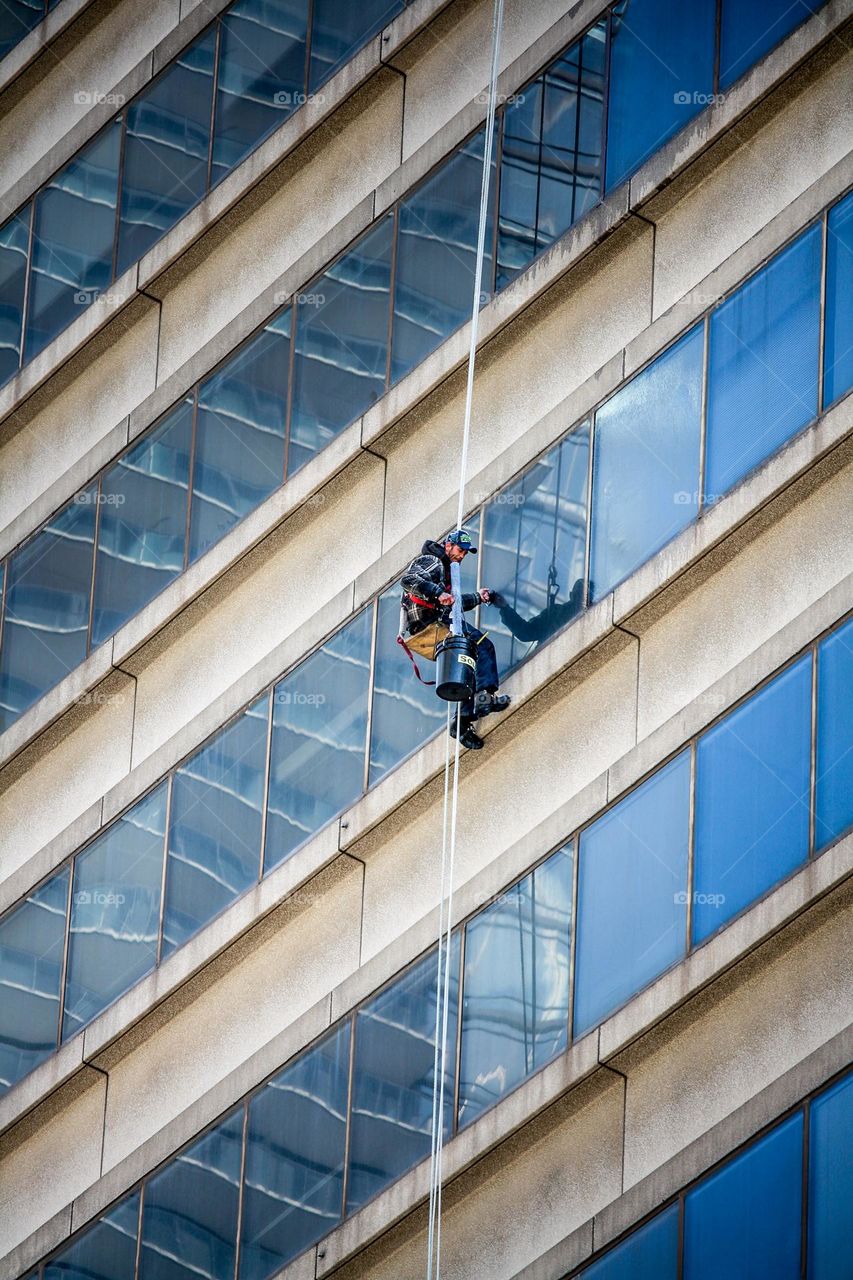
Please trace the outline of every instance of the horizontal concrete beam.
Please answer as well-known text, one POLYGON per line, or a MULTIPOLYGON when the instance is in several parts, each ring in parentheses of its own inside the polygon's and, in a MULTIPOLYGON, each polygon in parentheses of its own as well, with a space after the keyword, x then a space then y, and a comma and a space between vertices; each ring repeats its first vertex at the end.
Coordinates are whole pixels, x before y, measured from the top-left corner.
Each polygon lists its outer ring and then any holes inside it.
MULTIPOLYGON (((86 14, 87 22, 78 24, 88 30, 100 14, 114 7, 118 0, 62 0, 46 17, 0 60, 0 115, 9 109, 10 100, 19 100, 26 90, 19 82, 26 72, 31 76, 42 73, 41 62, 50 53, 61 57, 61 50, 51 49, 62 35, 69 36, 81 15, 86 14)), ((75 40, 83 35, 74 31, 75 40)), ((67 40, 62 43, 67 48, 67 40)))

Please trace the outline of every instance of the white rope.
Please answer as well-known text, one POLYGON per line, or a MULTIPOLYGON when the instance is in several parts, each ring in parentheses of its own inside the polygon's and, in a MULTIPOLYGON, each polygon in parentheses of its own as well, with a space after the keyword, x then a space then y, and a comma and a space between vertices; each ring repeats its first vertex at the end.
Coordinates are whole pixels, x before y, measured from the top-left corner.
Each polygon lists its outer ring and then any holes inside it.
MULTIPOLYGON (((449 1020, 451 951, 453 918, 453 890, 457 829, 461 715, 461 703, 457 703, 452 793, 448 839, 448 798, 449 792, 451 707, 448 703, 444 793, 439 925, 437 961, 435 1039, 428 1242, 427 1280, 441 1280, 441 1221, 445 1088, 449 1020)), ((493 148, 497 82, 504 0, 494 0, 488 106, 486 119, 474 285, 473 294, 456 527, 461 527, 464 513, 464 495, 469 447, 474 377, 493 148)))

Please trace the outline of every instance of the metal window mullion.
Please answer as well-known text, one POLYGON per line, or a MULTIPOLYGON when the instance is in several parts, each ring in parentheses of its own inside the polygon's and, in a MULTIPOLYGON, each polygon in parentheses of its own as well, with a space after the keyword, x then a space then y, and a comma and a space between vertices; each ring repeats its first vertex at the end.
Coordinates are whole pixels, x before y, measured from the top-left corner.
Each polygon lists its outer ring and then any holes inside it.
POLYGON ((31 290, 32 258, 35 234, 36 202, 41 190, 37 190, 33 196, 30 205, 30 220, 28 232, 27 251, 24 286, 21 310, 21 332, 18 368, 22 368, 25 362, 25 353, 29 307, 31 290))
POLYGON ((340 1222, 344 1220, 346 1213, 347 1198, 349 1187, 349 1169, 352 1128, 352 1108, 355 1056, 356 1024, 358 1012, 356 1007, 349 1016, 351 1022, 349 1040, 349 1058, 346 1109, 344 1118, 345 1126, 344 1156, 343 1163, 340 1222))
POLYGON ((719 93, 721 57, 722 4, 722 0, 717 0, 715 12, 715 33, 714 37, 715 43, 712 88, 715 95, 719 93))
POLYGON ((95 518, 93 534, 92 559, 91 569, 85 654, 90 654, 92 650, 92 635, 94 616, 95 586, 98 546, 100 533, 101 513, 103 490, 103 471, 97 478, 95 493, 95 518))
POLYGON ((709 406, 710 338, 711 312, 707 312, 704 318, 702 384, 700 407, 699 457, 697 485, 697 517, 703 513, 705 505, 705 497, 706 453, 708 433, 707 427, 709 406))
POLYGON ((401 200, 394 203, 391 213, 392 221, 392 237, 391 258, 389 274, 389 297, 387 331, 386 369, 385 374, 384 392, 388 391, 391 386, 393 332, 394 328, 394 309, 398 251, 399 231, 399 212, 401 200))
MULTIPOLYGON (((578 60, 576 90, 576 106, 575 137, 573 151, 573 161, 572 184, 570 216, 570 227, 576 221, 577 191, 577 182, 579 165, 580 143, 580 126, 583 96, 583 50, 585 35, 581 35, 576 42, 578 49, 578 60)), ((544 101, 545 81, 543 76, 543 132, 544 130, 544 101)))
POLYGON ((223 18, 221 14, 216 20, 216 32, 214 44, 214 49, 212 79, 211 106, 209 122, 209 134, 207 168, 205 192, 209 193, 211 188, 215 130, 216 120, 216 109, 219 74, 219 66, 221 47, 221 37, 223 18))
POLYGON ((116 197, 116 209, 115 213, 110 278, 111 282, 117 278, 118 262, 118 251, 121 221, 122 193, 124 177, 127 140, 128 110, 126 106, 121 113, 120 135, 119 144, 119 160, 117 174, 116 197))
POLYGON ((175 773, 178 765, 168 775, 163 847, 163 863, 161 875, 157 949, 155 960, 155 968, 160 965, 162 953, 163 933, 165 910, 168 859, 173 787, 175 773))
POLYGON ((8 582, 12 558, 14 550, 8 553, 3 562, 3 568, 2 585, 0 585, 0 654, 2 654, 3 636, 3 631, 5 622, 6 602, 6 597, 8 586, 8 582))
POLYGON ((689 783, 690 791, 689 798, 687 878, 686 887, 687 891, 686 936, 684 954, 685 958, 690 954, 692 945, 693 905, 695 874, 695 823, 698 750, 698 739, 694 739, 690 746, 690 778, 689 783))
POLYGON ((304 65, 303 85, 305 95, 308 94, 310 86, 310 70, 313 40, 314 0, 307 0, 306 9, 306 47, 304 65))
POLYGON ((817 720, 818 672, 820 643, 815 640, 812 649, 810 728, 810 761, 808 857, 812 857, 816 854, 817 747, 817 720))
POLYGON ((58 1050, 62 1042, 62 1024, 65 1006, 65 987, 67 978, 70 943, 70 929, 71 911, 73 899, 73 885, 76 856, 69 862, 69 869, 62 957, 60 968, 59 1001, 58 999, 56 1045, 58 1050))
POLYGON ((193 404, 190 446, 188 462, 184 549, 182 572, 186 572, 189 565, 192 501, 195 478, 194 474, 197 439, 199 393, 200 381, 192 389, 193 404))
POLYGON ((284 436, 284 451, 282 481, 282 485, 287 481, 288 473, 293 414, 295 355, 298 305, 291 294, 291 300, 289 304, 291 316, 290 321, 290 333, 288 359, 287 401, 285 409, 284 436))
POLYGON ((142 1180, 139 1190, 139 1199, 138 1220, 137 1237, 134 1264, 134 1276, 138 1277, 140 1273, 141 1255, 143 1224, 144 1197, 146 1182, 142 1180))
POLYGON ((268 826, 269 794, 271 771, 272 741, 274 722, 275 692, 275 683, 268 690, 269 701, 264 776, 262 791, 262 804, 259 858, 257 882, 261 881, 264 876, 266 834, 268 826))
POLYGON ((371 623, 371 642, 368 672, 367 699, 367 712, 365 746, 365 755, 363 773, 363 784, 362 791, 366 792, 369 787, 369 774, 371 754, 371 739, 373 723, 373 702, 375 686, 375 677, 376 655, 378 640, 378 627, 379 599, 377 595, 372 601, 373 617, 371 623))
POLYGON ((496 112, 495 121, 495 175, 493 195, 493 220, 491 254, 490 292, 493 297, 497 294, 498 249, 500 214, 501 180, 506 110, 505 106, 501 106, 496 112))
POLYGON ((822 233, 821 264, 819 294, 818 376, 817 389, 817 417, 824 411, 825 381, 824 373, 826 338, 827 302, 828 233, 829 207, 822 214, 822 233))
POLYGON ((571 915, 569 935, 569 973, 567 1051, 573 1042, 573 1029, 575 992, 577 933, 577 912, 580 854, 580 832, 576 832, 571 841, 573 852, 571 915))
POLYGON ((594 456, 595 446, 595 433, 597 414, 597 409, 590 413, 588 420, 588 454, 586 504, 586 518, 584 564, 584 607, 589 608, 592 602, 591 598, 590 583, 592 543, 593 509, 594 456))
MULTIPOLYGON (((457 979, 457 995, 456 1040, 454 1048, 454 1071, 450 1133, 451 1137, 458 1133, 458 1124, 461 1078, 463 1017, 463 980, 466 948, 467 922, 459 927, 459 959, 457 979)), ((448 954, 452 958, 452 944, 448 954)), ((451 931, 451 944, 453 940, 453 931, 451 931)), ((444 1062, 440 1070, 444 1072, 444 1062)))
POLYGON ((605 52, 602 91, 602 117, 601 134, 599 199, 603 199, 606 187, 607 138, 608 134, 612 39, 612 18, 613 12, 612 7, 606 12, 604 29, 605 39, 605 52))
POLYGON ((238 1188, 238 1203, 235 1236, 234 1280, 238 1280, 240 1263, 242 1225, 244 1214, 245 1187, 247 1156, 249 1097, 243 1100, 242 1140, 240 1160, 240 1168, 238 1188))

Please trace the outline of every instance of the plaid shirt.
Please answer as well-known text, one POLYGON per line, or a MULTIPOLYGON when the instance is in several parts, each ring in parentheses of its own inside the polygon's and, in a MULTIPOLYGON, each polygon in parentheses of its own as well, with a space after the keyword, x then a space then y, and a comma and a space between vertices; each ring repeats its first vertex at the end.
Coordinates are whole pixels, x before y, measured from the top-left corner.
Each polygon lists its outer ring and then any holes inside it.
MULTIPOLYGON (((441 544, 429 540, 423 544, 421 554, 413 560, 403 575, 401 582, 403 593, 401 603, 407 633, 413 635, 431 623, 437 622, 443 625, 449 625, 451 608, 438 603, 439 595, 450 591, 450 563, 441 544)), ((476 593, 464 593, 462 597, 462 608, 466 611, 476 608, 481 601, 476 593)))

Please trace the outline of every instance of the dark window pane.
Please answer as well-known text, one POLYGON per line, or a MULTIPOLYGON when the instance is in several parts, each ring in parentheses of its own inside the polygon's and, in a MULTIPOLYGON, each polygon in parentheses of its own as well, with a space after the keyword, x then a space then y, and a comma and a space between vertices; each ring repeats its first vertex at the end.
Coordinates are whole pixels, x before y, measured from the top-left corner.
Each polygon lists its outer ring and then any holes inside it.
POLYGON ((593 495, 592 549, 590 575, 594 588, 593 599, 600 599, 683 529, 697 515, 699 475, 704 327, 701 323, 613 396, 596 413, 593 495))
POLYGON ((57 1048, 60 992, 68 894, 69 868, 65 867, 29 895, 25 902, 0 919, 0 1093, 31 1071, 57 1048))
MULTIPOLYGON (((356 1022, 347 1212, 352 1213, 408 1169, 430 1155, 435 1057, 436 991, 438 971, 437 949, 430 953, 359 1010, 356 1022)), ((444 1132, 448 1137, 452 1124, 455 1071, 458 985, 459 932, 452 937, 449 987, 447 1049, 444 1071, 444 1132)), ((444 987, 444 967, 442 963, 442 994, 444 987)))
POLYGON ((845 832, 853 822, 853 618, 831 635, 820 645, 818 659, 817 747, 816 772, 816 823, 815 842, 818 850, 845 832))
POLYGON ((497 287, 501 288, 537 254, 537 217, 541 161, 543 83, 541 77, 518 94, 516 101, 507 105, 503 118, 503 136, 501 156, 499 213, 497 287))
POLYGON ((0 385, 4 384, 18 369, 20 362, 22 335, 22 317, 28 253, 31 206, 27 206, 0 228, 0 385))
POLYGON ((92 636, 93 647, 105 640, 183 571, 188 493, 188 477, 193 408, 191 398, 179 404, 153 431, 149 432, 102 477, 92 636))
POLYGON ((0 727, 6 728, 36 700, 82 662, 86 654, 90 598, 95 515, 95 489, 87 490, 78 495, 43 529, 11 556, 7 564, 6 607, 0 658, 0 727))
POLYGON ((800 1264, 803 1116, 798 1112, 687 1193, 685 1200, 684 1251, 684 1275, 692 1280, 730 1280, 737 1275, 755 1280, 799 1280, 800 1264))
POLYGON ((725 89, 821 6, 824 0, 747 0, 723 0, 721 18, 720 87, 725 89))
POLYGON ((305 77, 307 0, 239 0, 225 12, 221 25, 212 179, 215 183, 233 168, 289 115, 301 101, 305 77))
POLYGON ((0 58, 4 57, 13 48, 40 22, 44 15, 44 0, 4 0, 0 7, 0 58))
POLYGON ((290 312, 289 308, 236 352, 223 366, 199 385, 197 433, 194 460, 189 559, 191 563, 282 483, 284 471, 284 445, 290 346, 290 312))
POLYGON ((36 198, 27 325, 25 360, 30 360, 90 305, 111 282, 121 127, 120 116, 83 150, 40 191, 36 198))
POLYGON ((816 225, 776 257, 711 314, 705 491, 713 498, 720 496, 816 416, 817 401, 821 250, 821 229, 816 225))
POLYGON ((849 1074, 814 1100, 810 1108, 808 1196, 809 1213, 808 1234, 808 1280, 848 1280, 851 1272, 851 1224, 850 1211, 853 1199, 853 1077, 849 1074))
POLYGON ((44 1280, 133 1280, 137 1245, 139 1206, 139 1191, 136 1191, 112 1208, 67 1248, 47 1262, 44 1269, 44 1280))
POLYGON ((75 859, 72 888, 70 938, 62 1039, 66 1040, 156 965, 163 861, 167 782, 163 781, 75 859))
POLYGON ((853 307, 849 306, 853 293, 853 192, 830 211, 828 221, 824 371, 824 406, 828 406, 847 392, 853 384, 853 307))
POLYGON ((581 1036, 686 954, 687 885, 690 795, 690 750, 684 752, 658 771, 581 834, 578 890, 574 1035, 581 1036))
MULTIPOLYGON (((428 180, 400 203, 396 270, 391 382, 396 382, 420 362, 471 315, 485 131, 481 128, 471 139, 450 156, 428 180)), ((495 162, 493 158, 490 186, 490 212, 486 234, 482 289, 488 291, 492 277, 491 256, 495 162)))
POLYGON ((697 748, 693 941, 702 941, 799 865, 807 857, 809 828, 811 685, 811 655, 806 655, 700 738, 697 748))
POLYGON ((675 1203, 630 1235, 619 1245, 582 1272, 583 1280, 676 1280, 678 1273, 679 1206, 675 1203))
POLYGON ((290 475, 374 402, 385 389, 393 216, 389 214, 321 277, 312 282, 300 296, 296 318, 293 410, 287 467, 290 475))
POLYGON ((340 0, 314 0, 313 7, 310 78, 309 86, 312 92, 347 62, 362 45, 404 9, 406 0, 359 0, 358 4, 341 5, 340 0))
POLYGON ((145 1186, 139 1276, 141 1280, 225 1280, 233 1274, 236 1240, 244 1113, 241 1106, 166 1165, 163 1170, 148 1180, 145 1186))
POLYGON ((570 845, 553 856, 467 924, 465 941, 459 1099, 459 1124, 466 1124, 567 1046, 567 1036, 573 852, 570 845))
POLYGON ((274 689, 273 728, 265 857, 265 870, 277 864, 362 792, 364 785, 364 762, 366 746, 367 701, 373 610, 366 608, 325 643, 323 647, 283 678, 274 689))
POLYGON ((336 1225, 341 1218, 351 1023, 347 1020, 323 1041, 296 1059, 249 1101, 249 1112, 240 1259, 240 1280, 264 1280, 336 1225))
POLYGON ((117 271, 119 275, 137 260, 201 199, 207 188, 208 159, 213 69, 216 30, 215 23, 181 54, 157 80, 128 106, 122 190, 117 271))

